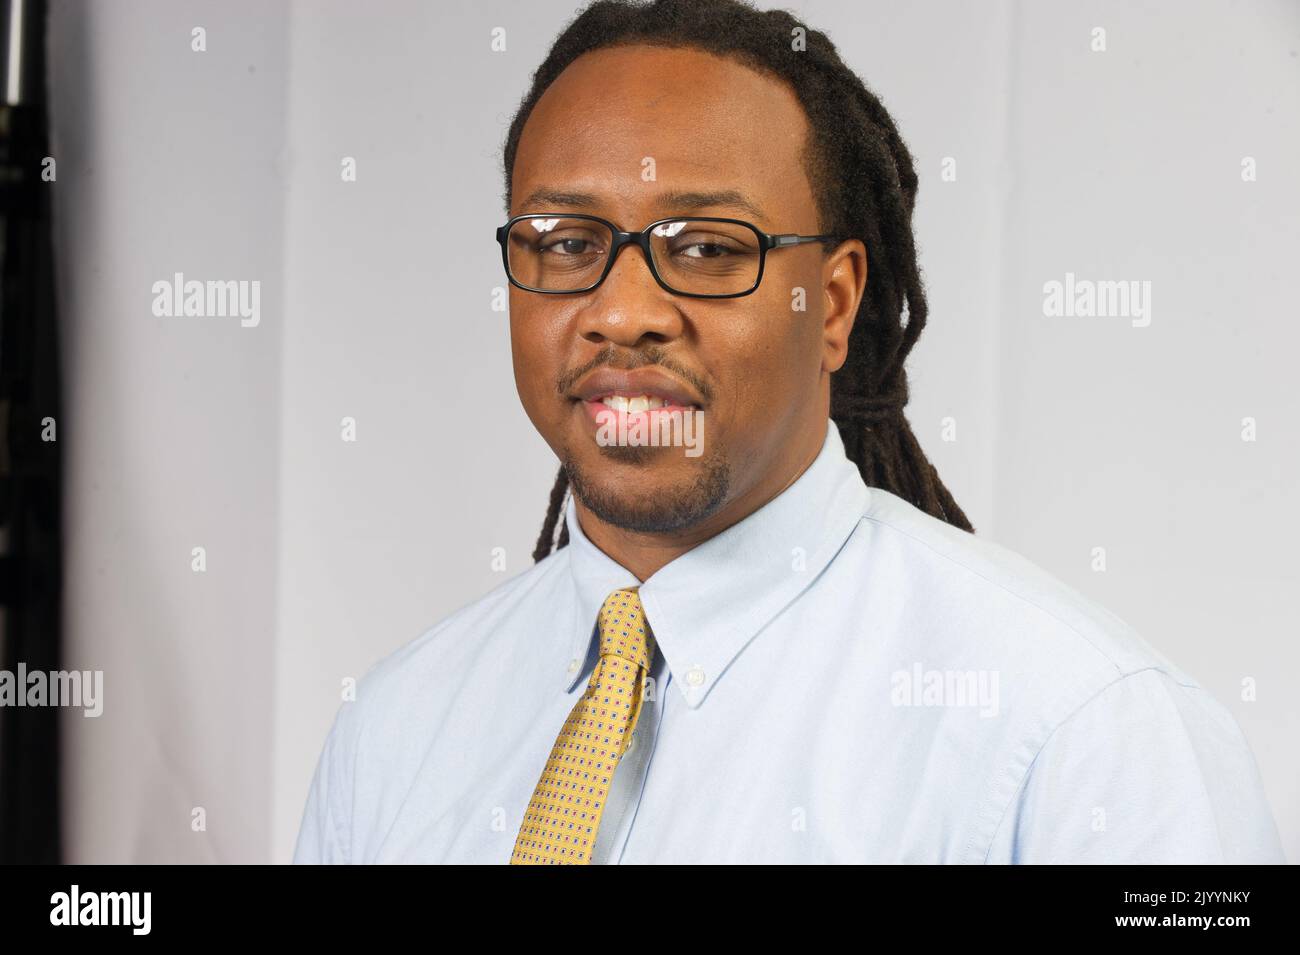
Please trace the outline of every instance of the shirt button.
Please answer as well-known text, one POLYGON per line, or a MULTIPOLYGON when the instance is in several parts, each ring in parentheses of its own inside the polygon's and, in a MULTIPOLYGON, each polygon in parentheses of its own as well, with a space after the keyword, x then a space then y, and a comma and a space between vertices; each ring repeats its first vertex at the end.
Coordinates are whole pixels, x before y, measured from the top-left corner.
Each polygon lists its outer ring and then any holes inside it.
POLYGON ((686 674, 686 681, 689 686, 696 687, 703 685, 706 679, 706 674, 702 668, 696 666, 689 669, 686 674))
POLYGON ((577 671, 579 667, 579 661, 575 658, 570 661, 567 667, 567 672, 571 674, 577 671))
POLYGON ((634 733, 633 735, 629 737, 628 744, 624 752, 624 756, 628 755, 633 751, 636 745, 637 737, 634 733))

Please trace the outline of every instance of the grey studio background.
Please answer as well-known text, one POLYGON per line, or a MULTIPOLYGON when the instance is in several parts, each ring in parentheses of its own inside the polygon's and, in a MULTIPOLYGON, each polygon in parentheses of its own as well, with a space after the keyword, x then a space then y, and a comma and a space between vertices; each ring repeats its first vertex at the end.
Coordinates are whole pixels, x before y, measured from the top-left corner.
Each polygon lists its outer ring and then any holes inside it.
MULTIPOLYGON (((507 124, 552 39, 578 2, 53 2, 50 47, 57 257, 69 399, 60 433, 68 463, 65 667, 104 670, 104 715, 64 714, 66 855, 73 862, 288 862, 313 771, 343 682, 530 564, 556 462, 521 410, 513 387, 506 314, 491 307, 505 280, 492 230, 504 220, 499 159, 507 124), (178 272, 195 279, 261 281, 260 319, 155 317, 152 284, 178 272), (192 548, 206 548, 207 571, 192 571, 192 548), (356 159, 356 182, 341 181, 343 157, 356 159), (345 416, 356 419, 356 442, 340 439, 345 416), (191 50, 194 28, 206 31, 206 51, 191 50), (505 29, 506 50, 492 51, 493 29, 505 29)), ((911 361, 910 420, 927 453, 981 534, 1020 552, 1128 621, 1230 708, 1252 744, 1290 861, 1300 860, 1298 569, 1296 260, 1300 251, 1300 5, 1292 0, 1165 2, 818 2, 784 4, 829 36, 896 117, 922 177, 915 222, 932 312, 911 361), (1150 318, 1045 316, 1044 283, 1075 279, 1150 282, 1150 318)))

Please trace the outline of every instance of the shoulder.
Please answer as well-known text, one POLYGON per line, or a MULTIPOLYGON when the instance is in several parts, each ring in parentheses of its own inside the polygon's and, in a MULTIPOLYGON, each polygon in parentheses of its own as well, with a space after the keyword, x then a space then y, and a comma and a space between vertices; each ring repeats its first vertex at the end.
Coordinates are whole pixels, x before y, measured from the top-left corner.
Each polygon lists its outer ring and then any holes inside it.
POLYGON ((865 537, 872 573, 884 576, 912 600, 912 610, 923 614, 934 627, 928 632, 949 634, 958 645, 934 648, 942 653, 964 647, 994 665, 1003 665, 1010 677, 1057 679, 1059 687, 1077 685, 1078 703, 1117 678, 1154 667, 1179 684, 1195 688, 1197 682, 1168 659, 1123 619, 1015 551, 937 519, 890 492, 871 487, 870 500, 857 531, 865 537))
MULTIPOLYGON (((354 832, 353 817, 371 818, 389 785, 401 789, 413 779, 429 741, 446 720, 449 707, 475 689, 464 681, 477 681, 489 689, 500 673, 500 661, 512 659, 517 648, 506 645, 531 633, 520 621, 547 619, 547 609, 554 610, 569 581, 567 550, 561 550, 488 591, 374 663, 357 682, 353 696, 340 704, 325 743, 313 782, 295 857, 299 861, 342 861, 365 858, 374 829, 364 826, 354 832)), ((484 689, 477 697, 485 701, 489 695, 484 689)))
POLYGON ((427 697, 456 678, 487 657, 501 653, 507 659, 514 649, 506 644, 519 635, 521 620, 547 620, 567 598, 572 582, 568 570, 568 548, 552 554, 460 608, 373 664, 358 683, 356 706, 363 720, 379 716, 411 693, 427 697))
POLYGON ((445 709, 467 689, 466 679, 493 680, 500 674, 501 661, 513 659, 519 648, 508 644, 528 631, 518 623, 528 619, 546 620, 546 607, 553 608, 569 579, 567 549, 561 549, 459 608, 396 649, 377 660, 358 678, 352 694, 339 705, 325 747, 332 767, 350 776, 364 769, 375 771, 381 768, 363 763, 381 761, 383 772, 397 771, 388 763, 399 762, 439 725, 445 709))
POLYGON ((981 801, 981 835, 969 848, 980 860, 1018 845, 1021 860, 1032 843, 1038 860, 1272 858, 1277 842, 1252 752, 1232 713, 1121 618, 1018 553, 940 521, 889 492, 875 488, 856 533, 863 537, 861 575, 883 577, 909 625, 903 651, 922 658, 927 667, 987 670, 997 676, 999 719, 990 721, 983 744, 971 750, 989 773, 981 801))
POLYGON ((1252 751, 1231 713, 1203 689, 1175 683, 1168 674, 1151 667, 1116 679, 1062 720, 1016 771, 1017 785, 1014 796, 994 807, 998 822, 989 839, 976 844, 985 861, 1123 863, 1283 863, 1280 840, 1252 751))

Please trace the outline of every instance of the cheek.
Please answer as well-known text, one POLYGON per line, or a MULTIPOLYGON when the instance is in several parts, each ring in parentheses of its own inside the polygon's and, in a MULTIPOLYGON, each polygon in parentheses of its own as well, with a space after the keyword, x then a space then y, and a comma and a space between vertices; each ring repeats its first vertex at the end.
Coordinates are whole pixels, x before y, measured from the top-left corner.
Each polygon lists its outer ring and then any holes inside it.
POLYGON ((517 391, 528 415, 536 421, 538 414, 546 412, 545 397, 554 391, 558 370, 552 366, 558 353, 548 337, 548 329, 538 316, 529 314, 528 309, 512 307, 510 317, 510 338, 513 369, 517 391))
POLYGON ((774 282, 764 306, 771 323, 766 340, 772 353, 774 379, 781 382, 787 394, 798 394, 816 383, 822 363, 824 304, 817 270, 781 272, 778 281, 774 282))
POLYGON ((557 391, 557 386, 563 376, 577 366, 578 356, 574 354, 575 328, 573 318, 545 303, 535 303, 527 293, 522 293, 524 305, 512 298, 509 322, 512 360, 516 388, 522 408, 536 431, 558 456, 562 456, 571 437, 570 429, 574 427, 573 405, 557 391))
POLYGON ((726 364, 725 388, 737 401, 737 413, 745 414, 763 407, 770 413, 772 402, 779 397, 789 400, 796 393, 809 363, 803 359, 817 346, 816 320, 809 311, 793 311, 788 286, 773 285, 769 290, 766 276, 763 285, 755 295, 754 307, 720 325, 727 330, 719 339, 719 361, 726 364))

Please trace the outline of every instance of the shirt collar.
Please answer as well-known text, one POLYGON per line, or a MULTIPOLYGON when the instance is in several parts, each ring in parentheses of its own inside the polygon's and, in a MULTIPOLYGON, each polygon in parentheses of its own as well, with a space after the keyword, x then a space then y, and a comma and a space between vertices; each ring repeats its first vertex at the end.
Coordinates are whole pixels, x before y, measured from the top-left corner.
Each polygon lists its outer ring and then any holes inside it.
MULTIPOLYGON (((855 464, 848 459, 837 427, 829 419, 823 446, 813 463, 780 495, 732 526, 668 563, 638 587, 655 640, 676 683, 690 707, 698 707, 752 638, 815 580, 848 538, 865 511, 870 493, 855 464)), ((582 532, 572 498, 566 510, 569 562, 577 597, 570 658, 565 675, 566 691, 579 680, 593 641, 598 610, 612 590, 639 585, 636 576, 600 550, 582 532)))

